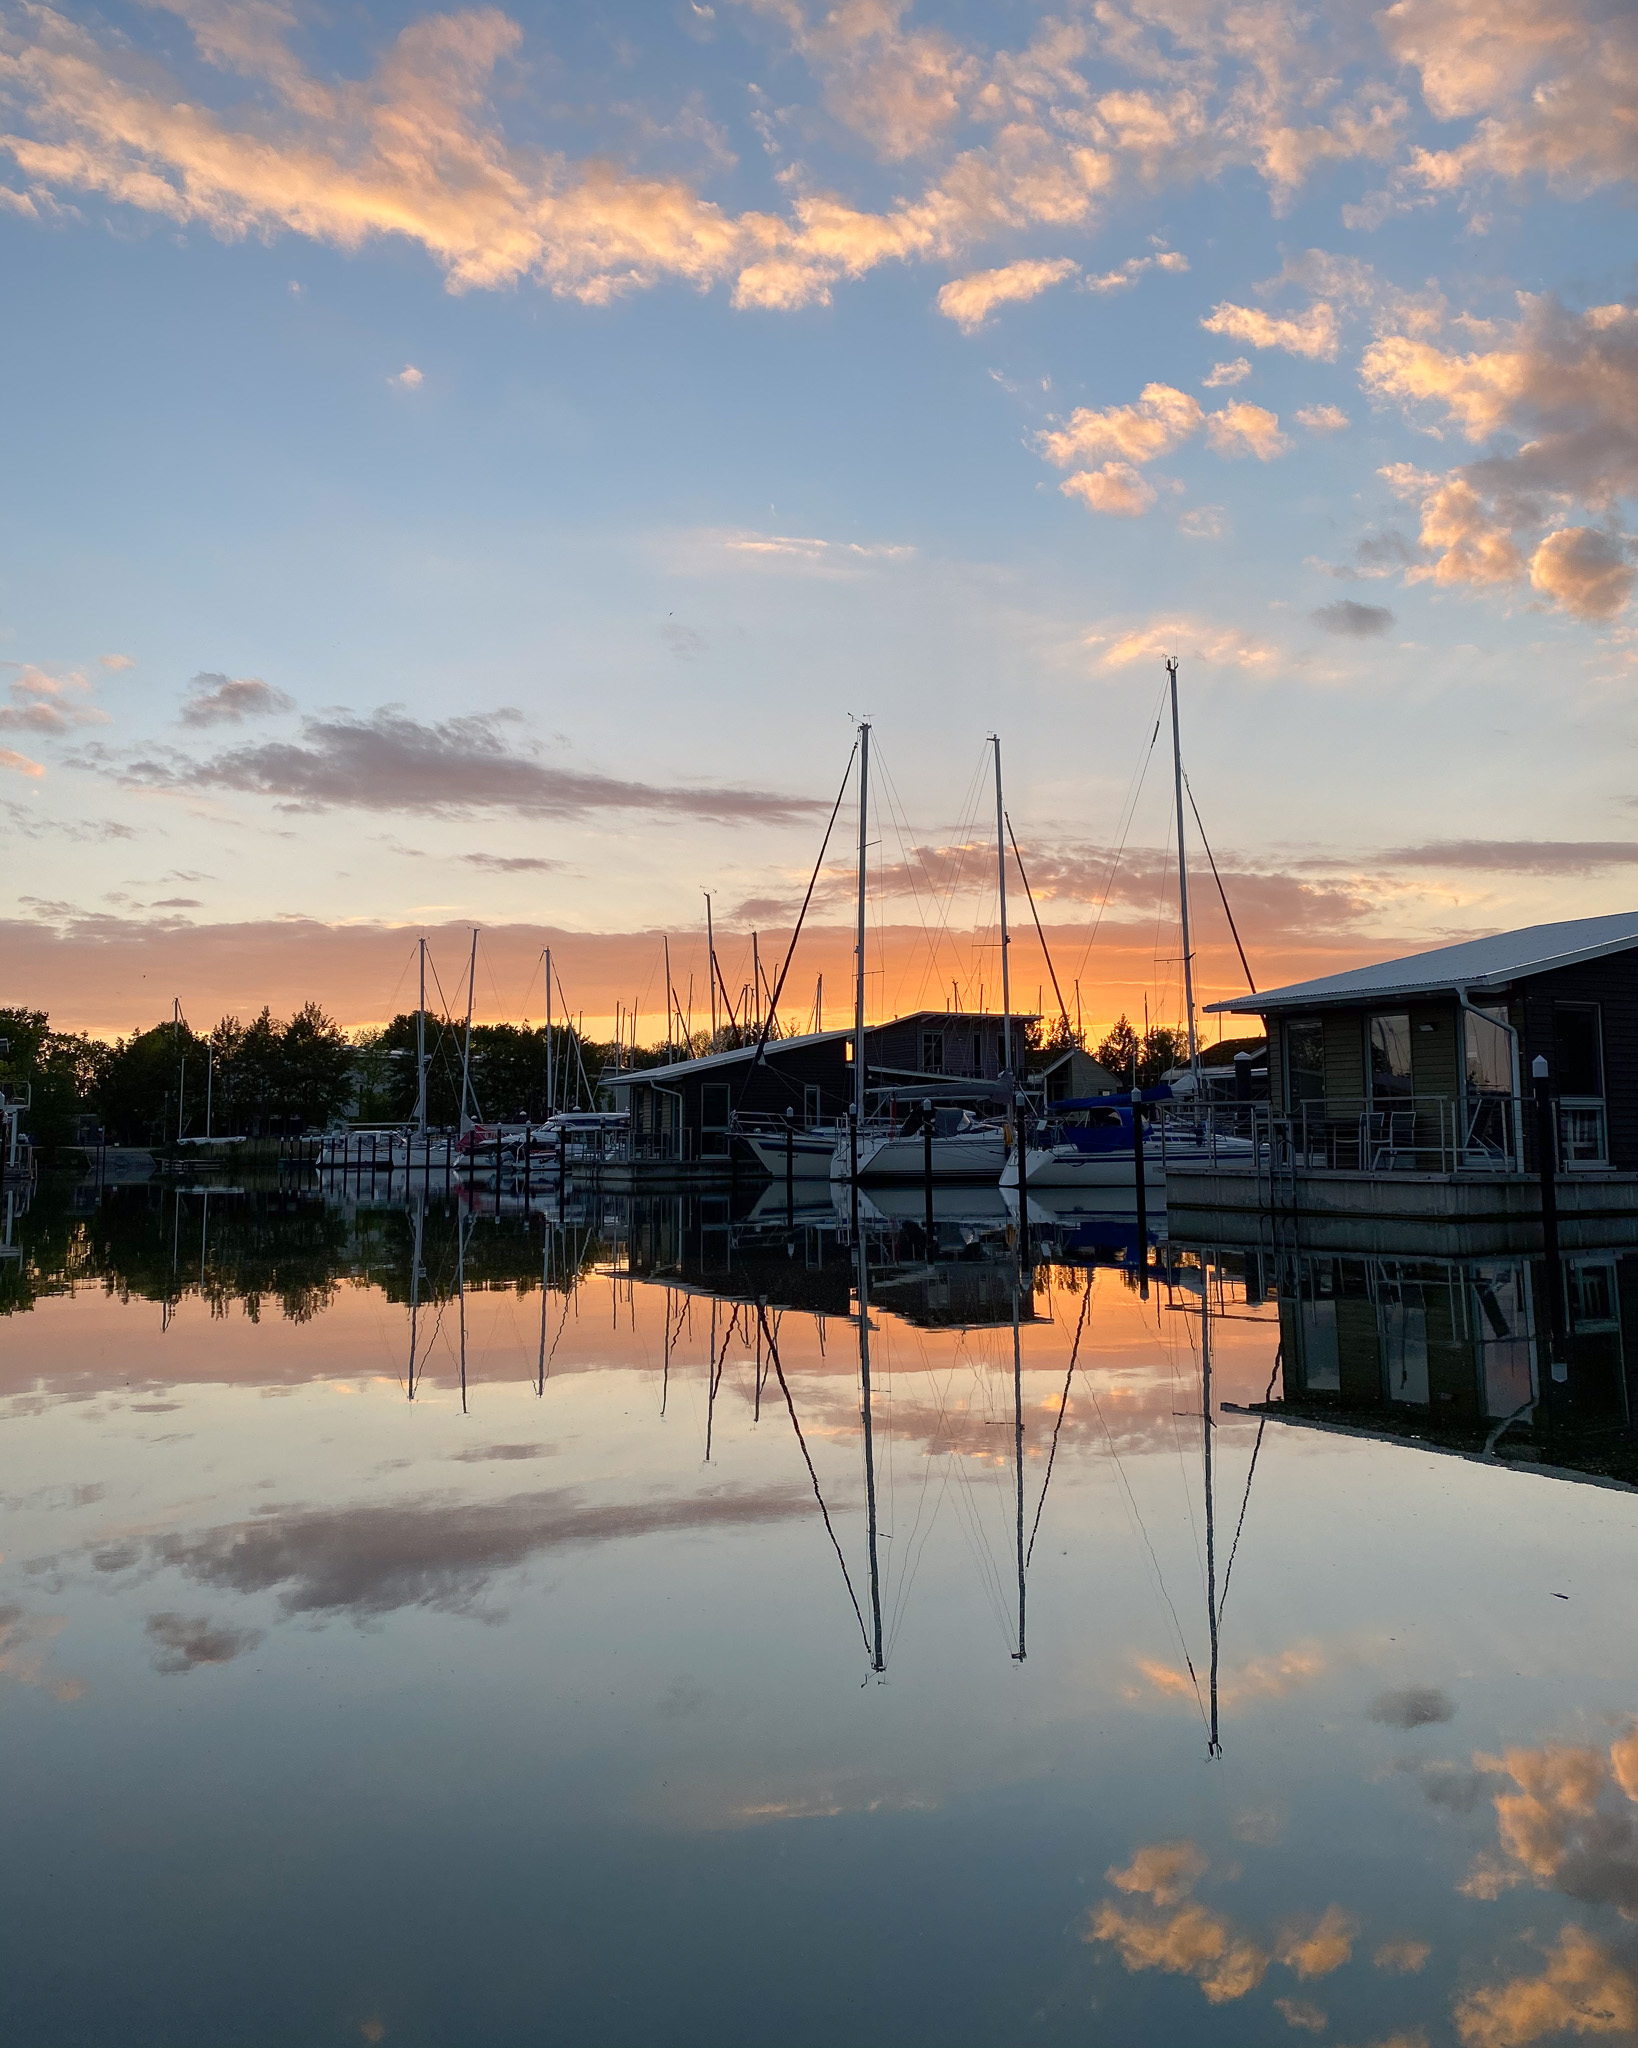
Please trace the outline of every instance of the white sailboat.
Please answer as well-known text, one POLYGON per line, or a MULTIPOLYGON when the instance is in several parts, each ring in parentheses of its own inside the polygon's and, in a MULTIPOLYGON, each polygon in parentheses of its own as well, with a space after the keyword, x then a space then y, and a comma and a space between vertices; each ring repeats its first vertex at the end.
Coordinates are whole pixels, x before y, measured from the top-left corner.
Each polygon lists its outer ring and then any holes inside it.
POLYGON ((392 1164, 417 1172, 443 1171, 452 1164, 455 1155, 448 1134, 431 1132, 428 1127, 428 1062, 426 1046, 426 941, 424 935, 419 941, 419 996, 416 1020, 416 1050, 417 1096, 412 1127, 394 1137, 392 1145, 392 1164))
MULTIPOLYGON (((1134 1190, 1136 1177, 1131 1099, 1102 1095, 1055 1104, 1053 1120, 1039 1128, 1023 1157, 1023 1173, 1028 1189, 1096 1190, 1101 1202, 1111 1190, 1134 1190)), ((1251 1140, 1215 1134, 1208 1123, 1171 1121, 1146 1123, 1141 1133, 1146 1199, 1154 1207, 1165 1203, 1165 1167, 1253 1155, 1251 1140)), ((1176 657, 1167 659, 1172 731, 1179 898, 1188 1058, 1193 1105, 1203 1106, 1194 986, 1176 657)), ((1000 1185, 1017 1193, 1021 1163, 1015 1151, 1001 1171, 1000 1185)))
MULTIPOLYGON (((888 1119, 869 1126, 865 1123, 863 1007, 866 866, 865 846, 867 747, 861 755, 858 897, 858 1020, 855 1051, 858 1136, 856 1158, 851 1132, 843 1130, 834 1145, 829 1169, 832 1181, 921 1181, 929 1170, 928 1143, 922 1120, 933 1114, 931 1097, 908 1126, 888 1119)), ((1008 1147, 1006 1118, 967 1113, 953 1129, 934 1129, 931 1141, 931 1170, 935 1181, 964 1181, 994 1186, 1005 1161, 1008 1147)), ((1009 935, 1007 920, 1004 821, 1000 740, 997 733, 989 736, 994 758, 1003 1016, 1003 1070, 998 1085, 1009 1099, 1014 1090, 1014 1028, 1010 1004, 1009 935)))

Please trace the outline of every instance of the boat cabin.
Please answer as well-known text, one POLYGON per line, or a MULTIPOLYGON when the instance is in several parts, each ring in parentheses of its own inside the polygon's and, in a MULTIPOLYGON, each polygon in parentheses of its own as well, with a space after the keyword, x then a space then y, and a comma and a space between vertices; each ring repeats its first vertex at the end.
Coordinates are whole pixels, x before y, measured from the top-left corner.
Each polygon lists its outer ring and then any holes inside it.
POLYGON ((1545 1058, 1556 1107, 1558 1167, 1566 1172, 1638 1171, 1638 917, 1638 912, 1551 923, 1465 942, 1211 1006, 1213 1011, 1262 1016, 1267 1023, 1269 1090, 1274 1112, 1288 1120, 1295 1157, 1304 1167, 1437 1172, 1536 1171, 1533 1116, 1527 1110, 1534 1061, 1545 1058))
MULTIPOLYGON (((854 1102, 851 1027, 769 1040, 757 1061, 754 1044, 663 1066, 603 1075, 600 1086, 616 1108, 630 1116, 630 1158, 681 1163, 729 1163, 736 1120, 790 1115, 799 1129, 812 1129, 845 1119, 854 1102)), ((867 1089, 873 1110, 886 1101, 917 1102, 928 1095, 945 1104, 989 1095, 1002 1068, 1003 1016, 988 1012, 916 1012, 866 1029, 867 1089)), ((1023 1031, 1031 1016, 1013 1016, 1017 1059, 1022 1059, 1023 1031)))

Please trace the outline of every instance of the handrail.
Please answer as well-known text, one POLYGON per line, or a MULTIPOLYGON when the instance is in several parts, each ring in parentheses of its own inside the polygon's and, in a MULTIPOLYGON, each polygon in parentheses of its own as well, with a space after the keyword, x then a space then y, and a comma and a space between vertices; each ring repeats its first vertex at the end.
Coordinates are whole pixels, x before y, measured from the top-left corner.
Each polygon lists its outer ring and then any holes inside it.
MULTIPOLYGON (((1307 1101, 1284 1113, 1266 1104, 1206 1104, 1193 1116, 1172 1116, 1169 1125, 1204 1135, 1209 1157, 1216 1157, 1218 1139, 1232 1137, 1244 1163, 1274 1172, 1417 1172, 1479 1177, 1518 1170, 1529 1105, 1513 1094, 1487 1093, 1479 1096, 1334 1096, 1307 1101), (1242 1153, 1248 1140, 1254 1149, 1248 1160, 1242 1153)), ((1584 1113, 1600 1104, 1560 1103, 1559 1114, 1584 1113)))

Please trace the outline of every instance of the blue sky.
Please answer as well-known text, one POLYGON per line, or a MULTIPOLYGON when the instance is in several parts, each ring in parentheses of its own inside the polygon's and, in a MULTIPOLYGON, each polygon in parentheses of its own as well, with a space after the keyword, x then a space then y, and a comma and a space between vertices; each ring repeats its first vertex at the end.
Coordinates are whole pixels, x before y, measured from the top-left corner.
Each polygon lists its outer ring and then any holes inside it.
MULTIPOLYGON (((10 283, 0 619, 0 844, 11 998, 105 1025, 90 992, 151 941, 208 1005, 228 932, 267 962, 317 923, 375 936, 465 919, 605 937, 692 928, 710 886, 729 930, 789 918, 859 715, 871 715, 903 816, 883 828, 882 916, 896 929, 923 917, 901 874, 974 835, 963 799, 992 726, 1006 744, 1009 811, 1032 853, 1046 920, 1074 953, 1109 896, 1089 978, 1167 1000, 1155 870, 1110 861, 1169 651, 1182 659, 1190 779, 1270 980, 1480 929, 1623 906, 1638 847, 1630 806, 1631 502, 1638 485, 1638 326, 1630 252, 1638 24, 1598 0, 1405 0, 1389 10, 1108 2, 1087 8, 742 5, 330 14, 269 0, 183 5, 8 14, 0 56, 0 262, 10 283)), ((1165 775, 1151 772, 1130 825, 1132 848, 1165 843, 1165 775)), ((320 995, 363 1017, 372 998, 332 967, 320 995)), ((630 974, 586 958, 588 1009, 630 974)), ((988 917, 975 853, 969 926, 988 917)))

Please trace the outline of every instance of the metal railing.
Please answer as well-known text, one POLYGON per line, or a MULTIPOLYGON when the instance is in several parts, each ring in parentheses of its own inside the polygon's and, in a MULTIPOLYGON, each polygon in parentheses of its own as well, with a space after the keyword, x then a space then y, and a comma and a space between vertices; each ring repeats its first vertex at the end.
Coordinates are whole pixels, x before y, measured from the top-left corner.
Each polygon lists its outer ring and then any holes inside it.
POLYGON ((1526 1107, 1518 1097, 1487 1094, 1474 1097, 1408 1095, 1390 1098, 1333 1098, 1300 1104, 1290 1113, 1270 1119, 1276 1152, 1288 1155, 1277 1162, 1298 1170, 1330 1170, 1378 1173, 1402 1171, 1450 1175, 1479 1175, 1518 1170, 1522 1156, 1520 1142, 1526 1107))
MULTIPOLYGON (((1533 1129, 1534 1107, 1517 1097, 1489 1094, 1473 1097, 1422 1096, 1329 1098, 1302 1103, 1286 1113, 1265 1104, 1208 1104, 1195 1117, 1174 1111, 1163 1120, 1169 1146, 1210 1166, 1287 1174, 1294 1172, 1417 1173, 1467 1177, 1518 1171, 1523 1160, 1520 1135, 1533 1129)), ((1560 1166, 1565 1170, 1605 1163, 1603 1105, 1560 1104, 1560 1166)))

